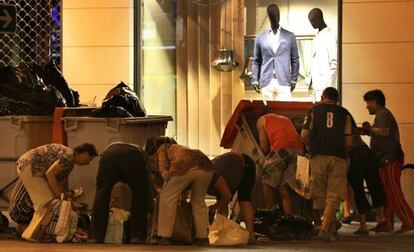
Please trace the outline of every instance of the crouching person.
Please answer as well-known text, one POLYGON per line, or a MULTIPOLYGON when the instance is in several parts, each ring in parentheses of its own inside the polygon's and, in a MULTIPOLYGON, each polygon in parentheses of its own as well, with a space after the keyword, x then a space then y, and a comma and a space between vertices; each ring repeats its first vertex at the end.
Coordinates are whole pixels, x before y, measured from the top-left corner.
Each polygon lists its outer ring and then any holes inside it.
POLYGON ((256 170, 254 161, 251 158, 244 154, 234 153, 231 152, 220 155, 212 160, 213 166, 213 176, 208 191, 209 194, 217 197, 217 203, 209 207, 209 212, 212 216, 216 212, 227 217, 228 215, 228 205, 232 199, 236 191, 242 219, 245 223, 250 236, 249 242, 251 243, 255 241, 253 228, 254 222, 254 213, 251 201, 251 197, 256 175, 256 170))
POLYGON ((149 173, 146 168, 147 163, 145 153, 141 148, 136 145, 120 142, 111 144, 107 147, 100 158, 96 186, 96 193, 94 201, 89 238, 93 239, 98 243, 104 243, 108 223, 111 192, 114 185, 118 182, 124 182, 130 187, 132 195, 130 223, 131 225, 131 239, 130 243, 144 243, 146 238, 147 230, 147 217, 148 207, 151 197, 150 182, 149 173))
POLYGON ((187 148, 176 143, 174 139, 166 137, 153 137, 147 141, 145 148, 150 164, 150 171, 152 176, 155 189, 159 195, 158 236, 161 238, 156 242, 161 245, 167 245, 172 243, 171 239, 175 222, 177 206, 180 194, 188 188, 191 190, 191 202, 196 234, 195 245, 209 245, 208 234, 208 216, 207 207, 205 203, 205 197, 212 175, 212 164, 208 157, 198 150, 187 148))
POLYGON ((61 193, 67 189, 69 175, 74 168, 75 164, 80 166, 88 164, 97 154, 95 147, 91 144, 86 143, 72 149, 60 144, 47 144, 30 150, 21 156, 17 161, 17 172, 19 175, 17 182, 10 196, 9 212, 10 216, 17 224, 17 230, 19 234, 22 234, 32 219, 34 212, 53 198, 60 198, 61 193))

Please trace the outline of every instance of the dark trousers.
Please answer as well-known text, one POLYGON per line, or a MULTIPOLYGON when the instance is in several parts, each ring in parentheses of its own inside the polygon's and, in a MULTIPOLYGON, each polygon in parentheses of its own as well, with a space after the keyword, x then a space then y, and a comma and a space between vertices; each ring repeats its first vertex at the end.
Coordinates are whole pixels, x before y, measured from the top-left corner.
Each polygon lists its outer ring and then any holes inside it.
POLYGON ((363 183, 365 179, 368 190, 372 197, 373 207, 377 208, 386 204, 386 197, 379 173, 379 161, 375 153, 366 146, 362 146, 353 150, 349 153, 350 159, 350 168, 348 174, 348 180, 354 192, 354 197, 359 213, 363 214, 370 210, 371 208, 365 194, 363 183))
POLYGON ((132 196, 130 221, 131 227, 131 238, 145 239, 147 232, 147 213, 150 200, 150 193, 149 174, 146 168, 146 163, 143 151, 139 148, 124 144, 118 144, 109 147, 102 155, 99 162, 99 166, 97 178, 96 191, 94 202, 90 232, 91 232, 91 237, 100 242, 104 241, 106 233, 109 215, 109 207, 112 188, 118 182, 122 182, 127 183, 131 190, 132 196))

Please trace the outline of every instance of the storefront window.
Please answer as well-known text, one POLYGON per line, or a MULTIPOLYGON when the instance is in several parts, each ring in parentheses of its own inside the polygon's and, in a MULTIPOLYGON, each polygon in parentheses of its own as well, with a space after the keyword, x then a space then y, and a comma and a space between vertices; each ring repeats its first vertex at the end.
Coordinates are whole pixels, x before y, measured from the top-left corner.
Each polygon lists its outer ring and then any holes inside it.
MULTIPOLYGON (((253 49, 255 39, 260 32, 270 29, 270 24, 267 13, 267 6, 271 4, 277 4, 280 10, 280 26, 288 31, 293 32, 296 37, 299 57, 299 69, 296 87, 288 99, 291 101, 312 101, 319 100, 322 87, 331 86, 339 88, 340 84, 340 79, 338 75, 340 67, 340 60, 338 57, 338 7, 339 1, 327 0, 317 0, 313 1, 303 0, 258 0, 254 1, 245 1, 246 24, 245 45, 245 58, 253 57, 253 49), (324 20, 329 30, 334 42, 330 45, 323 45, 315 40, 318 30, 313 28, 308 18, 308 13, 314 8, 318 8, 322 11, 324 20), (333 48, 334 54, 328 52, 333 48), (325 49, 327 53, 319 51, 325 49), (336 57, 336 63, 332 58, 336 57)), ((251 84, 245 81, 245 98, 252 99, 262 99, 263 95, 254 91, 251 84)), ((283 49, 281 45, 277 50, 283 49)), ((260 83, 261 86, 266 85, 265 83, 260 83)), ((283 79, 283 75, 278 80, 283 79)), ((278 96, 274 98, 278 101, 278 96)), ((322 31, 327 32, 323 28, 322 31)))
POLYGON ((176 136, 176 0, 144 0, 141 12, 141 34, 142 38, 141 42, 142 46, 141 55, 141 77, 140 85, 141 97, 148 114, 154 114, 171 115, 175 121, 169 122, 166 134, 170 136, 176 136))

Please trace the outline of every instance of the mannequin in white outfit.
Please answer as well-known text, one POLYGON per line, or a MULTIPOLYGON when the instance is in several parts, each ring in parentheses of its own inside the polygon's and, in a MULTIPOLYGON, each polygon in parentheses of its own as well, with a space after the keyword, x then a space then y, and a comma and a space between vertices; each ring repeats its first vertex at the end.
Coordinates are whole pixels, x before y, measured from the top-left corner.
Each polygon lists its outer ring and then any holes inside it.
POLYGON ((308 18, 313 28, 318 29, 318 33, 313 40, 312 56, 311 71, 311 88, 314 101, 320 101, 323 90, 328 87, 336 87, 337 59, 337 44, 336 39, 327 26, 324 20, 322 10, 318 8, 314 8, 309 13, 308 18))

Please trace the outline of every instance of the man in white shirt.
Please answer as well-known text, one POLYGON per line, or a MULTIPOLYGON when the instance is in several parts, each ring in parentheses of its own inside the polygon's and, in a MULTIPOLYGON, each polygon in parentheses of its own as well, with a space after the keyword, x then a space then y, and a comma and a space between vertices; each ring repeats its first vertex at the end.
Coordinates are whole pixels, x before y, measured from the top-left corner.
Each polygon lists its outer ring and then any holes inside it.
POLYGON ((267 7, 267 12, 271 27, 267 30, 259 33, 255 40, 253 61, 252 64, 252 85, 255 90, 263 95, 264 99, 271 100, 287 101, 291 100, 291 93, 295 87, 299 70, 299 57, 296 39, 294 34, 280 27, 279 23, 280 17, 279 6, 272 4, 267 7))
POLYGON ((337 45, 336 38, 329 29, 324 21, 322 9, 314 8, 309 13, 308 18, 313 28, 318 29, 318 33, 313 40, 312 56, 311 71, 311 83, 312 93, 314 101, 320 101, 324 89, 328 87, 336 87, 337 59, 337 45))

